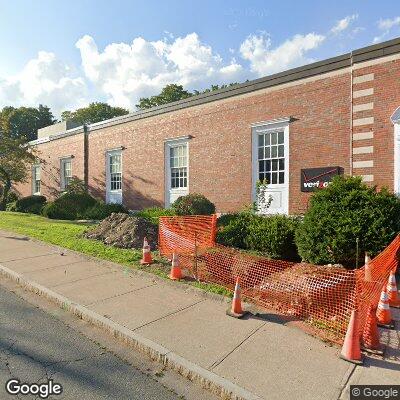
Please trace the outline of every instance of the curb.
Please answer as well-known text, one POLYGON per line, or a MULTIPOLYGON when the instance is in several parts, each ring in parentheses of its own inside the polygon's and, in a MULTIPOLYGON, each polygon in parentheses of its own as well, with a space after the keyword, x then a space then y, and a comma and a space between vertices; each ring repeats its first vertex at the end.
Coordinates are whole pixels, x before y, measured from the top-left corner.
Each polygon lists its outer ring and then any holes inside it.
POLYGON ((210 391, 224 399, 241 400, 262 400, 262 398, 200 366, 185 359, 166 348, 140 335, 113 321, 98 314, 79 304, 73 302, 67 298, 37 283, 26 278, 12 270, 0 264, 0 275, 7 277, 17 283, 25 289, 44 297, 56 304, 61 308, 96 326, 101 328, 129 346, 137 350, 153 359, 174 370, 191 381, 199 383, 204 388, 210 391))

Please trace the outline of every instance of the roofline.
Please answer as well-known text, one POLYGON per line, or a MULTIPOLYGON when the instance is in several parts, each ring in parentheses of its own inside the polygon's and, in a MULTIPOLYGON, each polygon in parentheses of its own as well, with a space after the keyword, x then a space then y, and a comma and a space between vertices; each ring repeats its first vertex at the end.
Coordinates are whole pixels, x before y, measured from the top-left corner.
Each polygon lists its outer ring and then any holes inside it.
MULTIPOLYGON (((358 63, 367 61, 398 53, 400 53, 400 38, 396 38, 391 40, 361 48, 348 53, 288 70, 257 79, 214 91, 197 95, 191 97, 148 109, 142 110, 118 117, 88 125, 89 131, 93 131, 99 129, 154 116, 216 101, 232 97, 299 80, 346 68, 358 63)), ((54 140, 63 137, 76 134, 83 132, 83 126, 56 135, 52 135, 49 140, 54 140)), ((31 144, 39 144, 35 140, 31 144)))

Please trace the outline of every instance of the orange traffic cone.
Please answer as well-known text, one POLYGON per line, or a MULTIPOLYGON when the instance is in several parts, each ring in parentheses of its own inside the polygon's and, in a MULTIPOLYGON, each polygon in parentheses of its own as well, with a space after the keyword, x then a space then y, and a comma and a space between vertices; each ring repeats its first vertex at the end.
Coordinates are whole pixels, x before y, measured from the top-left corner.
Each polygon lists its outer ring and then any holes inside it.
POLYGON ((370 262, 371 260, 369 255, 366 251, 365 256, 365 261, 364 276, 364 280, 367 282, 371 282, 372 280, 372 272, 370 262))
POLYGON ((146 237, 144 237, 143 246, 143 256, 140 262, 143 265, 147 265, 152 263, 152 258, 149 245, 146 237))
POLYGON ((171 272, 169 276, 171 280, 179 280, 182 278, 182 274, 181 269, 179 265, 179 260, 178 256, 174 251, 172 259, 172 263, 171 272))
POLYGON ((248 313, 244 311, 242 307, 241 300, 241 296, 240 281, 239 277, 237 277, 234 292, 234 294, 232 302, 232 307, 226 311, 226 314, 233 317, 237 318, 241 318, 248 313))
POLYGON ((400 308, 400 300, 398 294, 397 285, 394 271, 391 271, 390 274, 388 283, 387 288, 388 295, 389 305, 393 307, 400 308))
POLYGON ((345 338, 340 356, 340 358, 355 364, 362 364, 363 362, 361 352, 360 343, 359 330, 358 311, 353 309, 351 316, 345 338))
POLYGON ((362 336, 361 341, 362 345, 361 346, 362 350, 375 354, 383 355, 384 351, 384 346, 381 345, 380 340, 378 327, 377 323, 376 312, 376 308, 371 304, 368 309, 368 313, 366 319, 365 325, 362 336))
POLYGON ((392 329, 394 326, 391 315, 386 286, 382 291, 376 314, 378 322, 378 326, 382 326, 383 327, 392 329))

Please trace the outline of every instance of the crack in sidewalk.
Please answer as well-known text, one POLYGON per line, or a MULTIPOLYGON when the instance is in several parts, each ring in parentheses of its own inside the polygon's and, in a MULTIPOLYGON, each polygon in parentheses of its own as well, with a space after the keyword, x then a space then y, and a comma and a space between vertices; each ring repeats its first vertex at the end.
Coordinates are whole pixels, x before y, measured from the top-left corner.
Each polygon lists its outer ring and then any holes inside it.
POLYGON ((86 304, 85 306, 88 307, 94 305, 96 305, 101 302, 119 297, 127 294, 140 291, 140 290, 148 288, 157 285, 157 283, 153 283, 153 284, 148 285, 135 289, 129 291, 114 295, 110 297, 107 297, 103 299, 100 299, 91 303, 86 304))
POLYGON ((172 312, 167 314, 152 321, 144 324, 133 329, 127 328, 130 329, 131 331, 135 331, 139 329, 149 325, 153 323, 161 320, 178 313, 182 311, 186 310, 202 302, 206 301, 206 299, 202 299, 202 300, 196 302, 190 305, 172 312))
POLYGON ((243 340, 236 346, 224 356, 219 360, 216 361, 207 368, 211 371, 219 365, 236 350, 243 344, 252 336, 256 333, 267 324, 265 322, 260 325, 260 326, 256 328, 248 334, 246 338, 243 340))
POLYGON ((42 257, 50 255, 58 255, 56 254, 62 255, 58 252, 53 252, 51 253, 47 253, 34 256, 18 258, 14 259, 4 260, 0 260, 1 263, 5 263, 9 262, 18 261, 27 260, 35 258, 42 257))

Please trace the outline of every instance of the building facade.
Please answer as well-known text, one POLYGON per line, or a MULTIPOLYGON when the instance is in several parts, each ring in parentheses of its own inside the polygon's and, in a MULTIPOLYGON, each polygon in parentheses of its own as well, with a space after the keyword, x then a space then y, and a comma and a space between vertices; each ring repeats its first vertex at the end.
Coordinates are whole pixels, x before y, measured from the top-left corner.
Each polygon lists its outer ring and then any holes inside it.
POLYGON ((190 193, 201 193, 215 203, 219 213, 238 210, 254 201, 257 181, 262 180, 268 183, 267 192, 273 200, 267 212, 296 214, 306 211, 312 187, 323 186, 325 178, 337 173, 361 176, 366 183, 396 191, 400 190, 400 117, 397 109, 400 105, 400 38, 357 50, 347 54, 287 71, 239 85, 83 127, 62 127, 58 133, 52 126, 50 134, 46 127, 39 131, 39 139, 31 143, 38 149, 41 161, 32 168, 32 180, 15 188, 21 195, 40 193, 51 198, 64 189, 73 175, 85 181, 93 195, 109 202, 120 202, 130 209, 135 210, 151 206, 169 206, 178 196, 190 193))

